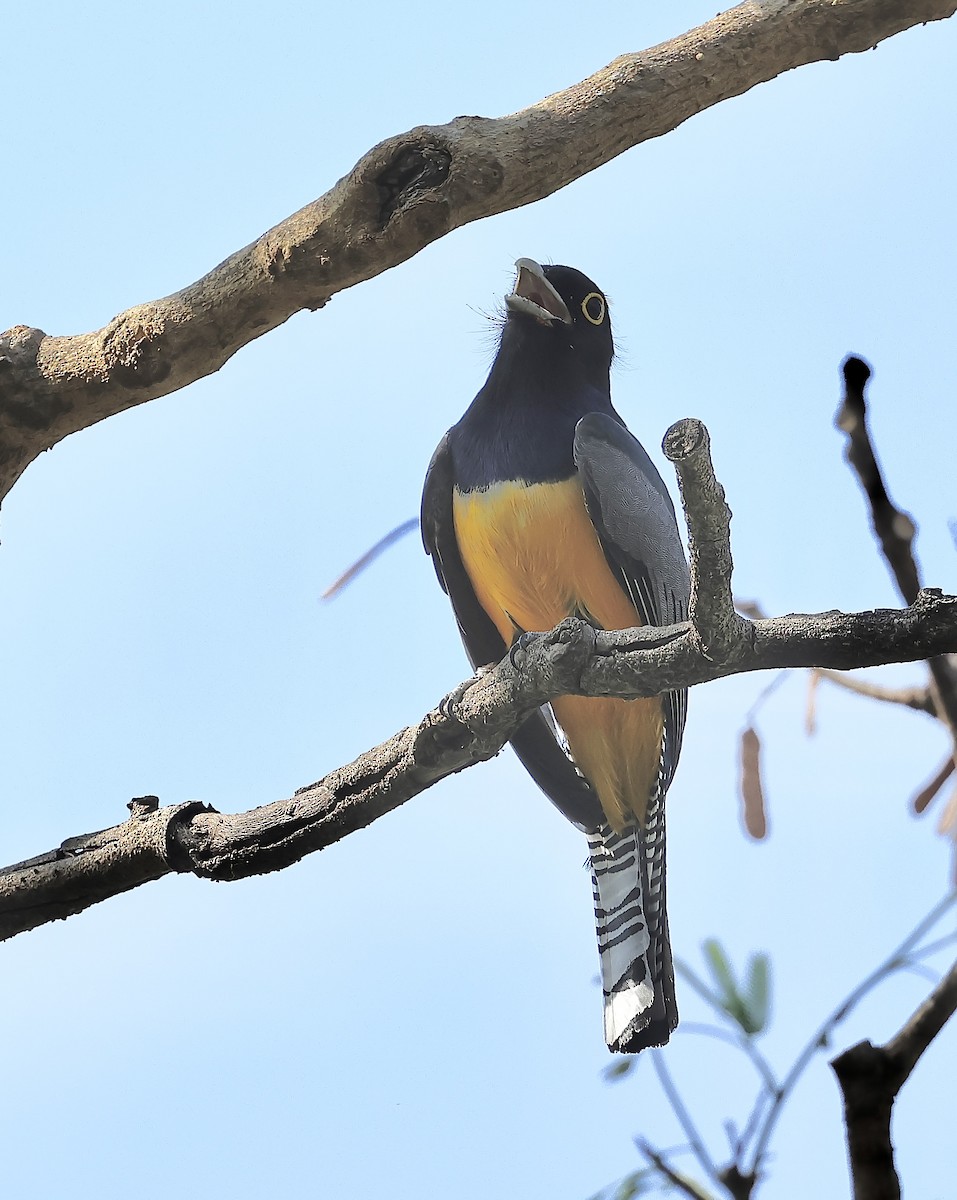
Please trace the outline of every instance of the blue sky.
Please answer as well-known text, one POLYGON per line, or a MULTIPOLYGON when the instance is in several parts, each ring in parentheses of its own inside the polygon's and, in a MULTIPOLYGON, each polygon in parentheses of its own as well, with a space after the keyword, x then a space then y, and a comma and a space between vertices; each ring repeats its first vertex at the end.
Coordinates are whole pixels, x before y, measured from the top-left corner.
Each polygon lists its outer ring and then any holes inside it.
MULTIPOLYGON (((481 386, 495 347, 491 323, 520 255, 579 266, 609 293, 620 352, 612 383, 616 405, 659 463, 662 432, 682 415, 705 419, 732 509, 736 592, 775 613, 896 604, 832 421, 847 352, 870 359, 873 429, 894 497, 916 517, 925 582, 954 592, 953 402, 955 23, 918 28, 866 54, 808 67, 707 112, 537 205, 459 230, 407 263, 251 344, 214 377, 70 438, 32 465, 3 505, 1 787, 6 812, 0 857, 10 862, 123 818, 129 797, 154 792, 167 804, 197 798, 231 812, 283 797, 420 717, 467 673, 447 603, 415 538, 403 540, 333 605, 317 599, 344 564, 415 510, 431 450, 481 386)), ((174 1189, 211 1195, 526 1196, 579 1200, 639 1164, 633 1134, 667 1146, 681 1140, 647 1063, 615 1088, 600 1081, 605 1064, 585 845, 505 754, 433 789, 367 830, 281 874, 227 886, 171 878, 2 946, 3 1173, 11 1193, 159 1197, 174 1189)), ((50 5, 7 13, 2 97, 8 117, 0 328, 23 322, 60 334, 98 328, 124 307, 175 291, 329 187, 376 141, 417 124, 512 111, 713 15, 714 5, 485 4, 473 27, 436 4, 326 8, 278 4, 50 5)), ((775 1022, 765 1050, 783 1070, 816 1023, 927 911, 947 887, 950 850, 905 804, 946 754, 945 737, 928 719, 825 692, 815 739, 803 736, 804 677, 795 676, 760 713, 772 837, 756 846, 740 834, 735 787, 737 736, 765 678, 736 679, 696 690, 669 813, 671 926, 677 955, 697 963, 703 938, 718 935, 737 959, 764 948, 775 962, 775 1022)), ((950 1027, 906 1084, 894 1125, 901 1171, 911 1194, 943 1198, 957 1164, 948 1105, 957 1068, 957 1027, 950 1027)), ((811 1069, 779 1128, 767 1197, 842 1194, 845 1167, 836 1087, 823 1060, 811 1069)), ((723 1119, 745 1117, 753 1080, 723 1047, 679 1033, 668 1060, 717 1155, 724 1151, 723 1119)), ((841 1029, 838 1045, 890 1036, 930 987, 907 975, 885 986, 841 1029)), ((689 1022, 705 1013, 685 987, 678 1001, 689 1022)), ((920 667, 885 670, 890 682, 921 679, 920 667)))

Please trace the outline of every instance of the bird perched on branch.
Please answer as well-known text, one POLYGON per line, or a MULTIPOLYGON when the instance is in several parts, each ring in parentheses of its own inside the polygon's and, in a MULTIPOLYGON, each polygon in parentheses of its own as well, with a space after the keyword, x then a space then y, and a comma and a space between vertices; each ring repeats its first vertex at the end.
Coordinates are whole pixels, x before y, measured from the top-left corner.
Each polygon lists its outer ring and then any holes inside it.
MULTIPOLYGON (((592 281, 575 269, 522 258, 510 296, 500 346, 486 383, 459 422, 442 439, 428 468, 420 517, 424 542, 453 607, 473 667, 498 662, 524 632, 548 630, 572 614, 606 630, 686 620, 691 584, 672 502, 654 465, 611 405, 609 373, 614 350, 606 297, 592 281)), ((532 716, 510 740, 522 763, 561 812, 588 835, 602 976, 606 1043, 613 1051, 632 1052, 667 1042, 678 1021, 665 899, 665 797, 679 757, 688 693, 677 691, 649 699, 562 697, 532 716)))

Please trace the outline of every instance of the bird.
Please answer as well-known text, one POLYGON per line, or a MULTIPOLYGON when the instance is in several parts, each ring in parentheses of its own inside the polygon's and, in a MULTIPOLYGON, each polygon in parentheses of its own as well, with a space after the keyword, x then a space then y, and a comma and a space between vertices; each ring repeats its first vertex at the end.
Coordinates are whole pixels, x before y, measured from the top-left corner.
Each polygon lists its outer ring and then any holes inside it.
MULTIPOLYGON (((460 420, 442 438, 427 469, 420 519, 423 542, 453 609, 467 654, 476 669, 499 662, 523 635, 550 629, 574 615, 599 630, 668 625, 688 619, 690 576, 671 497, 654 464, 611 404, 610 373, 614 348, 607 297, 592 280, 575 268, 519 258, 497 352, 486 381, 460 420)), ((509 740, 525 768, 561 813, 586 834, 598 936, 606 1045, 614 1052, 630 1053, 666 1044, 679 1021, 666 904, 665 853, 665 798, 677 765, 686 718, 687 691, 675 690, 653 698, 561 697, 534 713, 509 740)))

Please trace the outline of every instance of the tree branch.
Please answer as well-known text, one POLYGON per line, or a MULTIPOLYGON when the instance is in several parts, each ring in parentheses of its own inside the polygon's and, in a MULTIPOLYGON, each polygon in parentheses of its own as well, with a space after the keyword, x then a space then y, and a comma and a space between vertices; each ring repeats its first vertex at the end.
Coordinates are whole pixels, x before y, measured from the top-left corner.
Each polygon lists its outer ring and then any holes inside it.
MULTIPOLYGON (((873 530, 880 544, 883 555, 905 603, 911 604, 921 587, 920 570, 912 550, 917 528, 911 516, 896 507, 890 499, 870 438, 866 418, 865 388, 871 374, 870 368, 862 359, 852 356, 843 363, 845 394, 835 422, 847 436, 846 458, 857 475, 870 507, 873 530)), ((936 715, 948 726, 957 756, 957 673, 945 657, 935 656, 927 661, 932 680, 936 715)))
POLYGON ((904 706, 937 717, 937 710, 929 689, 925 686, 914 686, 903 688, 892 688, 867 680, 841 674, 825 669, 819 669, 813 673, 816 678, 825 679, 836 686, 865 697, 885 702, 904 706))
POLYGON ((126 310, 94 333, 55 338, 21 325, 0 336, 0 499, 34 458, 68 435, 133 406, 174 391, 219 369, 237 350, 302 310, 322 308, 334 294, 395 266, 458 226, 542 199, 641 142, 666 133, 700 111, 802 65, 865 50, 913 25, 952 16, 956 0, 761 0, 752 0, 663 45, 619 58, 590 78, 512 115, 496 119, 462 116, 443 126, 422 126, 373 147, 332 189, 175 295, 126 310))
POLYGON ((868 1040, 858 1043, 833 1060, 832 1065, 843 1093, 849 1153, 855 1200, 900 1200, 900 1183, 895 1169, 890 1132, 891 1113, 895 1099, 920 1057, 957 1009, 957 966, 956 962, 926 1000, 893 1038, 882 1047, 875 1047, 868 1040))
POLYGON ((644 1139, 638 1138, 635 1144, 648 1161, 675 1190, 693 1200, 714 1200, 713 1196, 689 1177, 679 1174, 669 1163, 665 1157, 644 1139))
MULTIPOLYGON (((446 776, 495 755, 524 720, 540 706, 563 694, 645 697, 743 672, 801 666, 845 668, 919 659, 957 650, 957 598, 925 589, 910 608, 850 614, 793 615, 751 622, 739 617, 708 643, 694 623, 618 631, 600 631, 572 617, 551 631, 530 637, 526 645, 463 685, 418 723, 289 798, 237 815, 221 814, 197 803, 160 808, 155 796, 132 802, 130 820, 107 830, 67 840, 58 849, 0 872, 0 939, 79 912, 91 905, 170 872, 187 871, 210 879, 229 880, 280 869, 362 828, 446 776)), ((707 430, 697 421, 683 421, 666 434, 665 445, 676 466, 684 500, 693 562, 716 564, 715 571, 697 571, 693 583, 692 613, 722 613, 730 592, 731 561, 726 505, 709 460, 707 430), (697 543, 701 533, 712 540, 705 548, 697 543)))

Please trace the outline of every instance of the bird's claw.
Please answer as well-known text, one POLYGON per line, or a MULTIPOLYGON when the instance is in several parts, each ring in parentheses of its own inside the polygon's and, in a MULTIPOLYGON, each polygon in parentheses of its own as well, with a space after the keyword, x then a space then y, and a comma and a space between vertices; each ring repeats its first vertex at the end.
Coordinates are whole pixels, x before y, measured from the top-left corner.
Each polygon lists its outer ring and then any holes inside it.
POLYGON ((517 671, 521 670, 521 664, 519 656, 524 655, 527 651, 530 645, 534 642, 536 635, 528 632, 522 632, 512 644, 508 654, 509 662, 513 669, 517 671))

